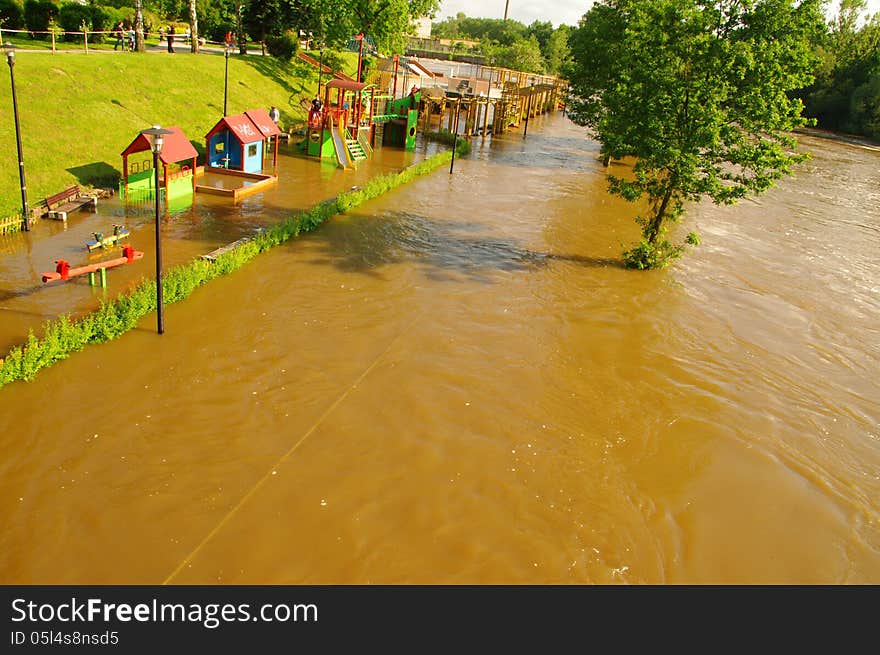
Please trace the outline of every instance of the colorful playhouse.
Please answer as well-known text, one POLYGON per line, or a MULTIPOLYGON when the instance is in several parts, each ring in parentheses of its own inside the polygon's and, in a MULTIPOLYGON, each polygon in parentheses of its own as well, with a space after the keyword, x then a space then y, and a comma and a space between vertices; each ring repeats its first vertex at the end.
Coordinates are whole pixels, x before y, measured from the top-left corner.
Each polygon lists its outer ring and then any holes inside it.
MULTIPOLYGON (((165 136, 164 143, 159 159, 161 167, 159 179, 160 191, 167 203, 171 200, 183 196, 191 197, 196 187, 195 177, 198 152, 178 126, 166 127, 172 133, 165 136)), ((127 202, 143 202, 155 198, 155 173, 153 169, 153 156, 149 139, 140 133, 121 154, 123 159, 123 173, 119 191, 120 196, 127 202)))
POLYGON ((282 134, 280 130, 265 110, 256 109, 221 118, 206 135, 206 179, 195 188, 199 192, 230 196, 236 200, 240 197, 258 191, 266 184, 277 180, 278 137, 282 134), (265 160, 272 149, 271 173, 264 172, 265 160))
MULTIPOLYGON (((264 159, 267 154, 266 146, 271 137, 276 137, 282 133, 264 110, 249 110, 242 114, 224 116, 206 135, 207 166, 248 173, 262 173, 264 159)), ((277 139, 271 139, 275 146, 273 161, 273 172, 277 163, 277 139)))

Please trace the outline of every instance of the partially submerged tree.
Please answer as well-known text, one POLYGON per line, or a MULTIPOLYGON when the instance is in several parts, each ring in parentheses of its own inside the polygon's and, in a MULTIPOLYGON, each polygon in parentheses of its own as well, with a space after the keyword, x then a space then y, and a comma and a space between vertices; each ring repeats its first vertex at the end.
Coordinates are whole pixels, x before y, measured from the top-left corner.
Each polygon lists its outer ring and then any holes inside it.
MULTIPOLYGON (((642 242, 624 253, 626 265, 636 268, 660 268, 681 254, 685 244, 673 245, 665 237, 668 224, 681 217, 685 203, 707 197, 719 204, 732 204, 751 193, 763 193, 808 155, 797 153, 791 130, 808 122, 801 116, 802 104, 788 93, 809 84, 812 78, 811 39, 822 30, 821 0, 606 0, 593 6, 569 39, 574 62, 566 71, 572 90, 569 115, 575 122, 591 127, 601 144, 603 155, 616 159, 635 158, 631 177, 609 176, 611 191, 631 201, 647 198, 649 211, 636 219, 642 227, 642 242)), ((697 243, 699 239, 691 232, 686 242, 697 243)))

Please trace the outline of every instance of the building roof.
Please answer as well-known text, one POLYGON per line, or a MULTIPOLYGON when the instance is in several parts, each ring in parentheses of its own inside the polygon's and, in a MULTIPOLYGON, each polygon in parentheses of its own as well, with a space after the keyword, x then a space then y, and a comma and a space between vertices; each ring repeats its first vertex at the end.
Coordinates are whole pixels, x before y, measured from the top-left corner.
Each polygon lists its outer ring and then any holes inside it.
POLYGON ((222 117, 206 135, 206 139, 219 132, 224 129, 228 129, 239 142, 243 144, 247 144, 261 141, 265 138, 262 132, 251 120, 246 114, 239 114, 222 117))
MULTIPOLYGON (((172 134, 165 135, 163 148, 159 158, 164 164, 169 164, 197 158, 198 154, 196 150, 179 127, 174 126, 164 128, 172 131, 172 134)), ((139 152, 152 150, 149 138, 142 134, 138 135, 121 154, 125 156, 139 152)))
POLYGON ((360 91, 369 85, 355 81, 335 79, 325 83, 325 88, 340 88, 346 90, 360 91))
POLYGON ((281 131, 275 122, 271 119, 266 111, 262 109, 245 110, 245 114, 251 121, 261 132, 264 138, 280 135, 281 131))

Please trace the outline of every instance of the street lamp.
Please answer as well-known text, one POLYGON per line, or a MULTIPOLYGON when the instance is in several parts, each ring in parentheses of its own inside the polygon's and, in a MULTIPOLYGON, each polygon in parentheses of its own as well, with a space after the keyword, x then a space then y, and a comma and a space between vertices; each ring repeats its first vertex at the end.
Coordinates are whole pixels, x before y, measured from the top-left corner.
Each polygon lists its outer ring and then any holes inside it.
POLYGON ((454 128, 453 135, 454 133, 452 155, 450 166, 449 174, 453 174, 453 169, 455 157, 455 153, 457 144, 457 136, 459 120, 459 115, 461 104, 461 98, 459 97, 457 102, 454 123, 454 128))
POLYGON ((22 147, 14 73, 15 55, 14 46, 8 41, 3 47, 6 53, 8 63, 10 71, 12 94, 13 108, 19 166, 19 172, 21 192, 22 210, 22 215, 24 223, 24 230, 29 232, 29 217, 22 147))
POLYGON ((229 58, 230 46, 227 42, 224 46, 225 67, 224 88, 224 99, 223 112, 224 118, 227 114, 227 100, 228 78, 228 64, 229 58))
POLYGON ((524 140, 527 133, 529 118, 532 108, 532 99, 534 91, 534 77, 530 77, 530 87, 525 121, 523 135, 524 140))
POLYGON ((158 162, 164 143, 164 136, 173 132, 155 125, 151 128, 143 130, 140 133, 149 139, 153 156, 153 165, 155 173, 155 216, 156 264, 157 304, 157 330, 159 334, 164 334, 162 268, 159 211, 159 175, 158 162))

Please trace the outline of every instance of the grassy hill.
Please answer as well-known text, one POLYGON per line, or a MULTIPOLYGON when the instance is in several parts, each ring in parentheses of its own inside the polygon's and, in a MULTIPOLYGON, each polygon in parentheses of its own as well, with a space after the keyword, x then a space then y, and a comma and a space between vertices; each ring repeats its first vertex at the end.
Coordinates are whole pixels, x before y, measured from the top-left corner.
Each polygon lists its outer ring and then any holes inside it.
MULTIPOLYGON (((122 168, 121 152, 141 130, 152 125, 178 125, 203 154, 205 133, 223 116, 225 58, 220 54, 207 53, 193 55, 180 49, 176 54, 104 52, 82 53, 16 52, 15 75, 29 205, 74 184, 115 187, 122 168)), ((281 111, 283 126, 306 120, 300 101, 313 97, 317 87, 317 70, 298 60, 285 64, 271 57, 232 55, 229 60, 227 106, 230 114, 277 105, 281 111)), ((20 211, 20 195, 9 69, 4 64, 0 88, 0 219, 20 211)))

